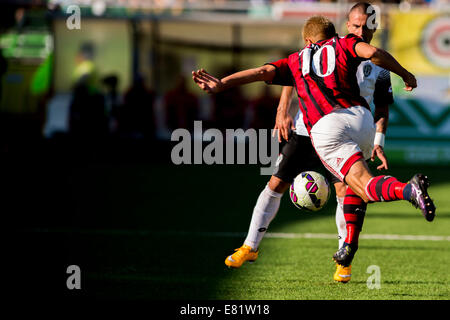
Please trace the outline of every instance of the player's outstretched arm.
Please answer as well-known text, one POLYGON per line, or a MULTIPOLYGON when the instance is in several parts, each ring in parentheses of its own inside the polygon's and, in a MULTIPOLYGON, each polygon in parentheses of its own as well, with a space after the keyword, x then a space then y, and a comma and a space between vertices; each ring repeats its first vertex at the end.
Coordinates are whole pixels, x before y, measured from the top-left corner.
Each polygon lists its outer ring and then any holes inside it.
POLYGON ((216 93, 222 91, 223 89, 221 88, 223 85, 220 80, 220 79, 214 77, 203 69, 201 69, 196 71, 192 71, 192 78, 193 80, 200 88, 208 93, 216 93))
POLYGON ((281 136, 288 142, 289 135, 289 131, 295 129, 294 122, 292 117, 289 113, 290 108, 292 100, 293 87, 289 86, 284 86, 282 92, 277 110, 276 119, 275 121, 274 132, 277 131, 278 135, 278 139, 281 144, 281 136))
POLYGON ((214 77, 203 69, 198 70, 192 72, 192 77, 194 81, 200 88, 208 93, 218 93, 233 87, 253 82, 260 81, 272 81, 276 73, 276 68, 272 65, 265 65, 260 67, 237 72, 221 79, 216 78, 214 77))
POLYGON ((414 75, 401 66, 395 58, 385 50, 377 48, 368 44, 364 42, 358 42, 355 47, 356 53, 359 57, 369 59, 375 64, 383 68, 393 72, 397 74, 402 78, 405 83, 405 91, 411 91, 417 87, 417 82, 414 75))

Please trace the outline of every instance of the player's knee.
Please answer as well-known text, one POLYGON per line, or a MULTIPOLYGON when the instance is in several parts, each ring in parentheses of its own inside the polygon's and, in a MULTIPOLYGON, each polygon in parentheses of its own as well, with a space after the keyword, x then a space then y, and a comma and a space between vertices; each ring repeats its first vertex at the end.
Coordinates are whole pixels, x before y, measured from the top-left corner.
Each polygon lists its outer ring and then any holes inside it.
POLYGON ((289 188, 290 184, 290 183, 285 182, 279 178, 275 176, 271 176, 268 185, 271 190, 276 192, 279 193, 283 193, 289 188))
POLYGON ((343 197, 336 196, 336 200, 337 204, 336 213, 337 216, 343 216, 343 206, 345 198, 345 196, 343 197))
POLYGON ((354 163, 345 177, 345 182, 353 191, 356 194, 360 197, 367 203, 369 200, 365 192, 365 189, 367 184, 373 176, 370 172, 365 161, 358 161, 354 163))
POLYGON ((336 196, 340 198, 341 198, 345 197, 346 193, 347 186, 343 183, 342 182, 338 182, 334 184, 334 185, 336 192, 336 196))
POLYGON ((339 220, 338 220, 336 224, 337 224, 337 228, 340 230, 346 229, 346 222, 344 218, 343 220, 341 219, 339 220))

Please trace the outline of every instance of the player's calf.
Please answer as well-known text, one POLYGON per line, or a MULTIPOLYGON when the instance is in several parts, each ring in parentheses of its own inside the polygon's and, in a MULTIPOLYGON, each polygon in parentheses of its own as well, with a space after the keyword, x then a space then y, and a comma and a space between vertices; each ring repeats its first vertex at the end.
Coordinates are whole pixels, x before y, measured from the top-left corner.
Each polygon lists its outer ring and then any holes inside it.
POLYGON ((407 183, 402 183, 395 178, 390 176, 380 176, 374 177, 366 184, 366 194, 369 200, 378 202, 385 201, 406 200, 412 203, 415 207, 420 209, 423 215, 427 221, 433 221, 435 214, 435 206, 427 191, 429 184, 427 176, 421 174, 417 174, 407 183))
POLYGON ((344 200, 343 208, 346 225, 347 235, 343 244, 333 256, 333 260, 342 267, 339 269, 345 270, 350 266, 353 259, 358 248, 359 235, 362 229, 367 205, 362 198, 353 192, 351 188, 347 188, 347 193, 344 200))
POLYGON ((359 233, 361 232, 367 206, 363 199, 356 194, 351 188, 347 188, 347 190, 343 206, 344 215, 346 222, 347 235, 344 242, 343 246, 334 254, 333 259, 339 264, 347 268, 351 263, 358 248, 359 233))
POLYGON ((347 188, 346 197, 345 195, 343 206, 344 215, 346 223, 347 235, 345 239, 345 243, 350 244, 357 245, 359 237, 359 234, 362 229, 363 224, 367 207, 367 203, 365 203, 363 199, 356 194, 351 188, 347 188))
POLYGON ((374 177, 367 183, 366 188, 366 194, 369 200, 376 202, 390 201, 401 200, 408 200, 410 196, 411 190, 407 183, 403 183, 398 181, 395 177, 384 175, 374 177))

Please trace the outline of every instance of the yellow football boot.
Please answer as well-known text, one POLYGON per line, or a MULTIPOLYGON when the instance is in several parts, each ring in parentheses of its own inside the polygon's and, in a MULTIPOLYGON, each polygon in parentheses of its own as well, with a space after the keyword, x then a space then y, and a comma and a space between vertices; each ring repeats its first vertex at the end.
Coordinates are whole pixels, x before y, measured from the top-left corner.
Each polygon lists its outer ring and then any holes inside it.
POLYGON ((225 263, 228 267, 234 268, 238 268, 242 266, 242 265, 245 261, 254 262, 258 257, 258 252, 260 251, 252 251, 252 248, 249 246, 245 244, 240 247, 241 248, 235 249, 236 252, 226 258, 225 263))
POLYGON ((346 267, 339 264, 336 264, 336 271, 333 278, 335 281, 345 283, 350 281, 351 279, 351 265, 350 265, 346 267))

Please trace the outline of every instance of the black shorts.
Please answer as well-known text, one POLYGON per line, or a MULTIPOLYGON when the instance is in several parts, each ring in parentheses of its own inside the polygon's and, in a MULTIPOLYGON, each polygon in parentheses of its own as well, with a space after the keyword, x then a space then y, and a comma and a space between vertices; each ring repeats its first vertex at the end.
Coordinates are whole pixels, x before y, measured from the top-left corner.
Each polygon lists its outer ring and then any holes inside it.
POLYGON ((292 183, 295 177, 302 172, 312 170, 322 173, 329 181, 332 184, 341 181, 325 169, 312 144, 309 136, 304 136, 291 133, 288 141, 283 146, 280 154, 275 166, 275 170, 273 174, 275 176, 287 183, 292 183))

